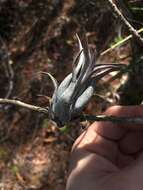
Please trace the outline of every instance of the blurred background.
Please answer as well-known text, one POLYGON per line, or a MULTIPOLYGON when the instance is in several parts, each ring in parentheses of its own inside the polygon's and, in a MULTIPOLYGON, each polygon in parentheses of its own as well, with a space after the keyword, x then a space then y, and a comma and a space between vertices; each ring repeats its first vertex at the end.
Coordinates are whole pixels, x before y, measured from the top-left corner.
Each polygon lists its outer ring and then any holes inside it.
MULTIPOLYGON (((45 76, 38 73, 41 71, 50 72, 60 83, 71 70, 73 61, 78 51, 78 46, 76 37, 76 33, 81 35, 85 33, 88 39, 89 47, 96 50, 101 53, 98 61, 101 63, 122 63, 130 66, 126 71, 122 71, 117 75, 113 73, 105 77, 98 85, 94 96, 86 108, 84 112, 90 114, 100 114, 108 107, 115 104, 121 104, 125 105, 134 104, 141 104, 143 97, 143 90, 142 86, 143 76, 143 60, 142 49, 134 39, 126 40, 126 37, 130 35, 128 29, 123 25, 118 17, 114 13, 106 0, 34 0, 0 0, 0 98, 17 99, 27 103, 43 107, 48 106, 50 98, 53 92, 53 87, 51 81, 45 76), (112 75, 117 76, 111 80, 112 75)), ((44 115, 38 113, 34 113, 28 110, 10 105, 0 105, 0 190, 30 190, 34 189, 41 190, 64 190, 67 177, 70 152, 73 143, 77 137, 90 123, 86 121, 81 123, 77 122, 72 122, 70 128, 59 130, 55 124, 47 119, 44 115)), ((116 0, 115 2, 128 21, 138 30, 141 30, 143 26, 143 4, 142 0, 116 0)))

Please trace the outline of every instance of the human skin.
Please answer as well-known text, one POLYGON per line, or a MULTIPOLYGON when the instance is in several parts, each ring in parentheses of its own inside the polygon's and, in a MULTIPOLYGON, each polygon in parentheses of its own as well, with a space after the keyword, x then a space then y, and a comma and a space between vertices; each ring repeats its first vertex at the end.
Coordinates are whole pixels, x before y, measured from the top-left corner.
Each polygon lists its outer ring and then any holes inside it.
MULTIPOLYGON (((143 148, 143 125, 123 124, 114 124, 110 122, 94 122, 88 129, 81 134, 74 144, 72 149, 70 162, 69 177, 68 177, 66 190, 143 190, 143 156, 142 152, 143 148)), ((108 109, 104 114, 109 115, 131 117, 143 117, 143 106, 115 106, 108 109)))

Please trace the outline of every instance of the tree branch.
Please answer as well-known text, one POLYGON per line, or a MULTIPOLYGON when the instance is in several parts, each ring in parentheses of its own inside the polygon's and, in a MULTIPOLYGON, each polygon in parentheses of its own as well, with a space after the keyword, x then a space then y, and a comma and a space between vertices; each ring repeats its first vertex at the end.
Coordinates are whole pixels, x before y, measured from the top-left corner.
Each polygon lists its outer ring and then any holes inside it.
MULTIPOLYGON (((122 124, 132 124, 143 125, 143 117, 117 117, 110 115, 112 116, 100 115, 96 116, 92 115, 82 115, 79 117, 79 121, 83 121, 87 120, 92 122, 95 121, 108 121, 119 124, 119 123, 122 124)), ((32 111, 33 111, 45 114, 48 116, 49 114, 48 108, 44 108, 32 105, 22 102, 18 100, 4 99, 0 98, 0 104, 8 104, 21 107, 28 109, 32 111)))
POLYGON ((131 25, 120 11, 116 5, 113 1, 114 0, 107 0, 112 8, 112 10, 113 10, 115 14, 117 14, 120 19, 129 30, 131 33, 136 39, 141 46, 143 46, 143 37, 142 39, 139 33, 138 33, 136 29, 134 29, 132 25, 131 25))
POLYGON ((101 115, 96 116, 92 115, 82 115, 84 116, 80 116, 80 121, 84 121, 87 120, 92 122, 97 121, 102 121, 106 122, 107 121, 119 124, 134 124, 132 125, 136 124, 139 125, 143 125, 143 117, 117 117, 110 115, 111 116, 101 115))
MULTIPOLYGON (((133 35, 131 35, 133 34, 129 35, 118 42, 114 44, 109 48, 103 51, 100 55, 102 56, 113 50, 117 47, 121 46, 122 45, 129 40, 132 39, 133 35)), ((139 34, 143 32, 143 28, 142 28, 138 30, 137 31, 138 35, 139 34)))
POLYGON ((18 100, 4 99, 0 98, 0 104, 10 104, 15 106, 19 106, 30 110, 33 111, 35 111, 41 113, 48 114, 49 112, 48 113, 48 108, 44 108, 36 106, 22 102, 18 100))

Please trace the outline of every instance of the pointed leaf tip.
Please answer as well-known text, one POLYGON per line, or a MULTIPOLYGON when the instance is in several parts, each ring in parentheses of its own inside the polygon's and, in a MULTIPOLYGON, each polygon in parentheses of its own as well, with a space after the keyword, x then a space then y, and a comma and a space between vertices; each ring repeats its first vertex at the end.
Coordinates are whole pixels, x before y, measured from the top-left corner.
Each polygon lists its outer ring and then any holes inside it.
POLYGON ((58 87, 58 82, 57 81, 50 73, 46 72, 40 72, 41 74, 45 74, 49 76, 50 80, 51 79, 55 89, 56 91, 58 87))

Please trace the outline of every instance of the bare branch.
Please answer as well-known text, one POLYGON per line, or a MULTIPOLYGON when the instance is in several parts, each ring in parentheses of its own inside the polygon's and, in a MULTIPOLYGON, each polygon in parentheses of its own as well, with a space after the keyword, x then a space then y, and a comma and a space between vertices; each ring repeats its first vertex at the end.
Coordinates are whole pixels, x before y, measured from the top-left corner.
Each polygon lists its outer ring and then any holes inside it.
POLYGON ((32 105, 22 102, 18 100, 4 99, 0 98, 0 104, 9 104, 22 107, 28 109, 32 111, 37 111, 35 112, 43 113, 48 115, 49 111, 48 113, 48 108, 44 108, 32 105))
POLYGON ((84 121, 87 120, 92 122, 95 121, 103 121, 107 122, 108 121, 119 124, 130 124, 135 125, 135 124, 139 125, 143 125, 143 117, 117 117, 110 115, 111 116, 101 115, 96 116, 92 115, 83 115, 85 116, 80 116, 80 121, 84 121))
POLYGON ((115 14, 117 14, 121 21, 124 23, 131 33, 136 39, 141 46, 143 46, 143 37, 142 39, 139 33, 138 33, 136 29, 134 29, 132 25, 131 25, 120 11, 116 5, 113 1, 114 0, 107 0, 112 8, 112 10, 113 10, 115 14))
MULTIPOLYGON (((106 121, 104 122, 108 121, 119 124, 119 123, 122 124, 132 124, 143 125, 143 117, 117 117, 110 115, 112 116, 100 115, 96 116, 92 115, 82 115, 79 117, 79 121, 83 121, 87 120, 92 122, 95 121, 106 121)), ((48 116, 49 115, 48 108, 44 108, 32 105, 22 102, 18 100, 4 99, 0 98, 0 104, 10 104, 16 106, 22 107, 30 110, 33 111, 45 114, 48 116)))
MULTIPOLYGON (((117 47, 118 47, 122 45, 133 37, 133 35, 128 35, 128 36, 124 38, 118 42, 114 44, 109 48, 104 51, 100 54, 102 56, 113 50, 117 47)), ((143 32, 143 28, 142 28, 138 30, 137 31, 138 34, 143 32)))

